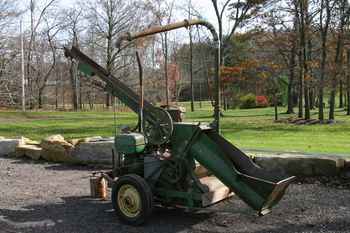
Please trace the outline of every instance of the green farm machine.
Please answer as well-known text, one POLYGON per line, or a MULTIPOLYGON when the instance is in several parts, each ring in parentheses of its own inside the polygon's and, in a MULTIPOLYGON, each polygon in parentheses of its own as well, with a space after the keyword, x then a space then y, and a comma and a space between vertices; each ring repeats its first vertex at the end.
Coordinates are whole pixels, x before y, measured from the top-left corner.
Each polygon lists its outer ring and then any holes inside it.
MULTIPOLYGON (((123 41, 132 41, 139 38, 184 27, 199 25, 208 28, 212 35, 216 46, 215 65, 215 89, 214 120, 211 124, 182 122, 181 110, 173 108, 160 108, 143 99, 143 92, 141 87, 140 94, 136 93, 75 47, 65 49, 66 56, 79 62, 79 67, 85 74, 96 75, 106 84, 106 90, 119 99, 139 115, 139 128, 133 132, 123 132, 115 136, 115 155, 113 159, 113 170, 102 175, 109 181, 112 188, 111 198, 113 207, 120 219, 127 224, 136 225, 142 224, 150 215, 154 206, 173 207, 184 208, 188 210, 196 210, 209 206, 236 195, 261 215, 267 214, 273 206, 277 204, 294 178, 282 174, 267 172, 252 162, 249 157, 219 134, 220 108, 220 87, 219 40, 214 28, 210 23, 200 20, 185 21, 158 27, 154 27, 135 34, 128 33, 119 38, 116 46, 120 47, 123 41)), ((139 62, 140 72, 142 77, 142 67, 139 62)))

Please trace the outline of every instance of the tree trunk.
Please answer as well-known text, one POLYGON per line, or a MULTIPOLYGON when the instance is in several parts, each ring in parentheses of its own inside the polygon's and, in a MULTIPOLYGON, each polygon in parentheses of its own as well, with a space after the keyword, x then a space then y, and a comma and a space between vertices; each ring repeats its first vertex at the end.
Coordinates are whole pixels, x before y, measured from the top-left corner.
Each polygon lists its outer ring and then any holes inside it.
POLYGON ((199 106, 201 110, 202 107, 202 82, 199 82, 199 106))
POLYGON ((309 86, 308 82, 305 82, 304 99, 305 97, 305 120, 309 120, 310 118, 310 106, 309 91, 309 86))
POLYGON ((343 96, 343 83, 342 78, 339 82, 339 108, 343 108, 344 107, 343 96))
POLYGON ((334 115, 335 109, 335 94, 336 94, 334 90, 335 88, 336 90, 337 83, 336 85, 336 80, 333 80, 332 83, 332 90, 330 94, 329 102, 330 106, 329 113, 329 119, 330 121, 334 121, 335 117, 335 113, 334 115))
POLYGON ((345 17, 345 7, 347 3, 347 0, 342 0, 341 2, 340 15, 341 19, 339 25, 339 32, 337 38, 337 42, 335 58, 335 65, 336 69, 332 77, 331 87, 330 102, 330 106, 329 119, 330 121, 334 121, 335 117, 334 110, 335 112, 335 100, 338 81, 338 76, 341 72, 343 59, 343 44, 344 40, 343 36, 345 23, 346 22, 345 17))
POLYGON ((78 101, 77 88, 76 81, 77 69, 76 65, 74 61, 72 61, 70 67, 70 78, 72 90, 72 102, 73 110, 76 111, 78 110, 78 101))
POLYGON ((39 88, 38 93, 38 108, 41 109, 43 108, 43 89, 39 88))
MULTIPOLYGON (((308 36, 307 45, 306 58, 307 60, 305 64, 304 63, 306 71, 307 70, 306 74, 308 74, 309 78, 307 79, 308 87, 308 97, 307 97, 309 102, 308 107, 309 107, 308 111, 309 117, 310 119, 310 110, 313 109, 314 109, 313 98, 313 81, 312 76, 313 78, 313 73, 312 68, 308 65, 312 60, 312 41, 310 36, 308 36)), ((309 16, 307 12, 307 27, 309 30, 310 23, 309 16)))
POLYGON ((320 79, 318 85, 318 118, 322 123, 324 120, 324 96, 325 74, 326 70, 327 52, 327 45, 328 29, 330 21, 331 13, 330 11, 329 0, 326 0, 325 2, 322 1, 322 8, 323 8, 323 6, 326 10, 326 20, 324 24, 324 26, 322 23, 324 19, 323 18, 323 9, 322 10, 321 8, 320 21, 321 26, 322 24, 321 33, 321 56, 320 75, 320 79), (324 2, 327 5, 324 6, 324 2))
POLYGON ((83 101, 82 95, 83 97, 82 92, 82 88, 83 90, 82 85, 82 81, 83 80, 79 79, 79 109, 82 110, 83 110, 84 106, 83 101))
POLYGON ((109 93, 106 93, 105 98, 105 103, 106 109, 109 109, 111 106, 111 100, 110 102, 111 98, 111 97, 109 93))
POLYGON ((110 100, 111 98, 109 93, 107 93, 105 99, 106 108, 109 109, 111 105, 111 101, 110 100))
POLYGON ((348 65, 347 78, 347 92, 346 90, 347 98, 347 115, 350 115, 350 70, 349 72, 350 64, 350 49, 348 49, 347 52, 347 61, 348 65))
MULTIPOLYGON (((304 80, 303 76, 304 76, 303 72, 303 68, 301 65, 299 73, 299 80, 298 97, 298 117, 301 118, 302 118, 304 114, 303 113, 303 104, 304 86, 304 80)), ((299 60, 301 60, 301 53, 299 56, 299 60)))
POLYGON ((294 69, 296 61, 295 62, 296 45, 293 41, 293 45, 292 48, 290 52, 290 57, 289 74, 288 92, 288 101, 287 114, 291 114, 294 113, 294 108, 293 110, 294 104, 294 95, 293 91, 295 74, 295 69, 294 69))
POLYGON ((302 84, 304 81, 304 97, 305 101, 304 105, 305 111, 305 120, 309 120, 310 118, 310 112, 309 91, 309 86, 308 71, 308 67, 307 62, 308 58, 306 44, 307 39, 306 36, 308 28, 308 1, 299 1, 300 7, 300 16, 301 20, 300 24, 300 46, 302 54, 301 57, 301 61, 300 68, 302 71, 302 84))
POLYGON ((59 80, 59 73, 61 73, 57 70, 56 69, 56 73, 55 78, 56 76, 55 85, 55 110, 58 110, 58 92, 59 84, 58 86, 59 80))
POLYGON ((348 75, 347 80, 347 115, 350 115, 350 75, 348 75))
POLYGON ((310 106, 310 110, 313 110, 315 106, 315 95, 314 93, 315 91, 313 87, 309 89, 309 96, 310 106))
POLYGON ((274 109, 275 115, 274 113, 275 117, 275 121, 279 120, 278 119, 278 102, 276 94, 274 97, 274 109))

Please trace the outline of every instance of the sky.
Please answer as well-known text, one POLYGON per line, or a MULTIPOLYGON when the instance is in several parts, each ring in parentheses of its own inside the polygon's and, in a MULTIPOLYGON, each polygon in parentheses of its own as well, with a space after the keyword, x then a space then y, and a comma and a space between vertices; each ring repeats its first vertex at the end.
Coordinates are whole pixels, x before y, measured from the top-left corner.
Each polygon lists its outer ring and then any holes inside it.
MULTIPOLYGON (((203 18, 211 23, 218 29, 217 21, 214 9, 212 5, 211 0, 191 0, 192 4, 195 8, 201 15, 203 18)), ((57 5, 63 8, 65 8, 71 5, 73 5, 79 0, 57 0, 57 5)), ((180 21, 187 18, 187 13, 180 9, 177 9, 175 13, 175 18, 177 18, 172 21, 180 21)), ((23 22, 24 28, 29 28, 30 24, 30 18, 28 10, 27 12, 23 17, 23 22)), ((179 8, 184 7, 188 4, 189 0, 175 0, 175 3, 179 8)), ((21 3, 21 7, 24 9, 28 9, 30 0, 24 0, 21 3)), ((43 5, 50 0, 37 0, 37 5, 43 5)), ((224 20, 224 25, 223 29, 228 28, 229 24, 228 20, 224 20)), ((15 22, 13 26, 14 26, 16 32, 19 28, 19 22, 15 22)), ((219 5, 225 0, 218 0, 219 5)), ((228 32, 224 30, 224 34, 228 32)), ((168 1, 174 1, 172 0, 165 0, 168 1)), ((40 9, 43 7, 39 7, 40 9)))
MULTIPOLYGON (((216 27, 217 27, 217 21, 215 13, 212 5, 211 0, 191 0, 193 4, 198 11, 205 19, 211 23, 216 27)), ((60 5, 65 6, 69 5, 73 5, 76 0, 58 0, 60 5)), ((176 4, 180 6, 182 5, 186 5, 188 4, 188 0, 175 0, 176 4)), ((186 15, 181 12, 178 12, 177 15, 178 20, 181 20, 187 18, 187 15, 186 15), (183 14, 183 17, 181 17, 182 15, 183 14)), ((229 22, 226 19, 223 23, 227 26, 229 22)), ((222 0, 218 0, 219 3, 224 1, 222 0)))

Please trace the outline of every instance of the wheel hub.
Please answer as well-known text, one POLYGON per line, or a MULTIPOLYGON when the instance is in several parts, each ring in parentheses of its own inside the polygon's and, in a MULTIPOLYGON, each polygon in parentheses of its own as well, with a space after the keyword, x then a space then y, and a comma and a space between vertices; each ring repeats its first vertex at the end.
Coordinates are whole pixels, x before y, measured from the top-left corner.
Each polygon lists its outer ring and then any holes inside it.
POLYGON ((117 196, 118 204, 122 213, 126 216, 132 218, 136 217, 140 214, 142 207, 141 202, 141 198, 139 193, 136 189, 136 188, 130 185, 126 184, 126 185, 121 186, 117 196))

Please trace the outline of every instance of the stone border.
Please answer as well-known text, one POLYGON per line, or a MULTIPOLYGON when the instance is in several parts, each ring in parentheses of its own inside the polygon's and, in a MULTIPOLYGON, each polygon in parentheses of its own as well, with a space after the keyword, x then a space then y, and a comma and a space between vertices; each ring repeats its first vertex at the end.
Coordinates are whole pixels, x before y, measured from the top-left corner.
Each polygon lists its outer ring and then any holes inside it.
POLYGON ((251 157, 253 161, 261 167, 269 171, 278 170, 294 176, 302 177, 325 176, 334 176, 343 175, 345 171, 350 170, 350 158, 340 156, 324 155, 317 155, 294 153, 273 153, 259 152, 247 152, 251 157))
MULTIPOLYGON (((0 136, 0 156, 25 157, 35 160, 43 159, 47 161, 56 162, 64 162, 80 164, 112 164, 112 151, 114 148, 114 138, 109 138, 95 137, 79 139, 75 139, 66 141, 61 135, 54 135, 43 139, 40 143, 23 137, 16 139, 6 139, 0 136)), ((348 174, 350 179, 350 157, 339 156, 292 153, 288 153, 249 151, 247 153, 257 165, 269 171, 274 171, 278 170, 281 172, 300 177, 325 176, 334 176, 348 174)))
POLYGON ((7 139, 0 137, 0 156, 7 156, 19 158, 26 157, 35 160, 42 159, 51 162, 61 162, 79 164, 112 164, 113 151, 114 147, 114 138, 106 138, 98 137, 78 139, 67 141, 60 135, 53 135, 44 139, 40 143, 26 138, 14 139, 7 139))

